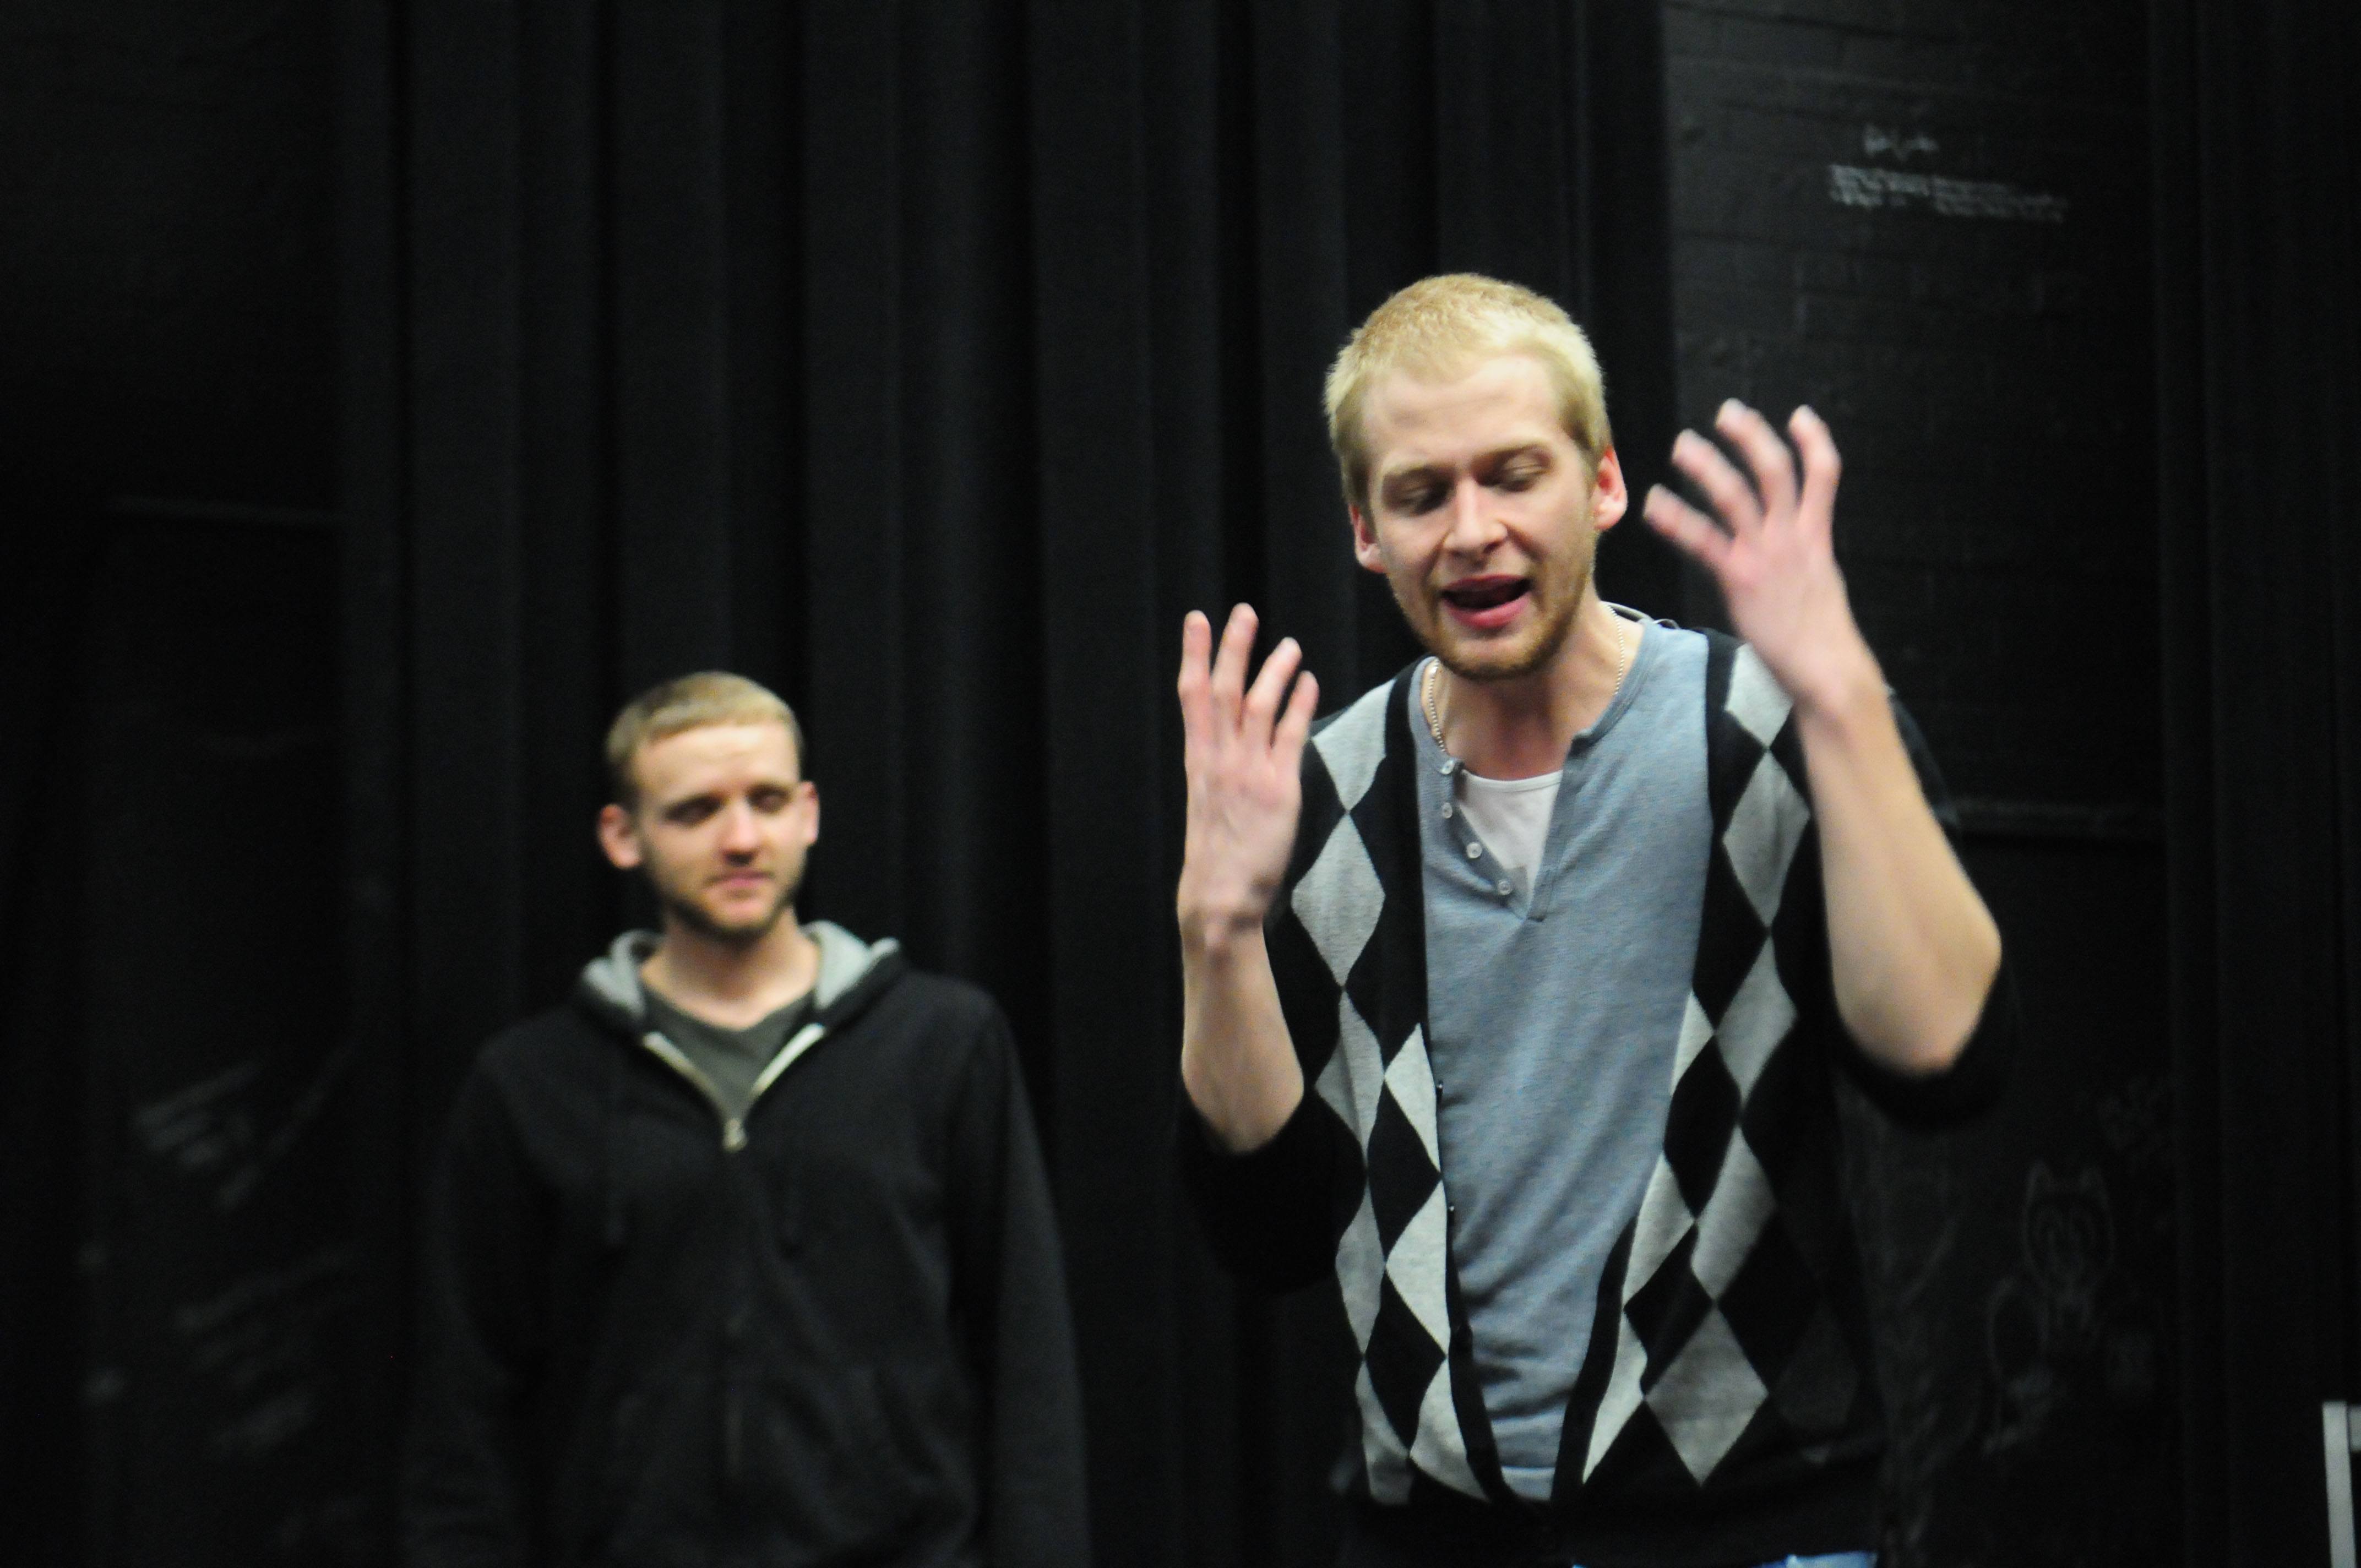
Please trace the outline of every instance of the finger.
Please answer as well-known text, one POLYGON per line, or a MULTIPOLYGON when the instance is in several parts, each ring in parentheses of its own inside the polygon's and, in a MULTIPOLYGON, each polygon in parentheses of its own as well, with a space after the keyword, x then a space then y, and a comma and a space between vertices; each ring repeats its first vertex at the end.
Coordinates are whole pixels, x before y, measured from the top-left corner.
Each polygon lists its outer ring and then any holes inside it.
POLYGON ((1798 512, 1799 521, 1823 539, 1831 534, 1834 503, 1841 472, 1841 459, 1828 424, 1807 405, 1798 407, 1790 417, 1789 429, 1802 457, 1803 483, 1798 512))
POLYGON ((1643 515, 1658 532, 1719 576, 1731 547, 1730 536, 1709 518, 1661 486, 1652 487, 1644 501, 1643 515))
POLYGON ((1300 759, 1316 707, 1318 693, 1317 678, 1306 670, 1298 678, 1286 709, 1274 731, 1273 751, 1278 760, 1290 768, 1300 765, 1300 759))
POLYGON ((1753 488, 1715 444, 1692 432, 1685 431, 1675 440, 1673 461, 1701 489, 1731 535, 1746 535, 1760 528, 1762 518, 1760 504, 1753 488))
POLYGON ((1225 733, 1236 726, 1245 683, 1245 674, 1258 621, 1253 608, 1242 603, 1235 607, 1224 630, 1212 668, 1210 710, 1214 723, 1225 733))
POLYGON ((1725 400, 1716 417, 1717 429, 1735 445, 1746 461, 1766 515, 1785 518, 1792 514, 1795 502, 1795 478, 1793 458, 1784 442, 1760 413, 1735 399, 1725 400))
POLYGON ((1249 735, 1257 740, 1268 737, 1288 683, 1300 665, 1302 653, 1299 643, 1291 637, 1283 639, 1266 660, 1245 700, 1245 719, 1249 735))
POLYGON ((1212 637, 1209 620, 1201 611, 1191 610, 1184 616, 1181 641, 1181 656, 1176 685, 1183 719, 1185 740, 1194 745, 1202 721, 1206 701, 1212 637))

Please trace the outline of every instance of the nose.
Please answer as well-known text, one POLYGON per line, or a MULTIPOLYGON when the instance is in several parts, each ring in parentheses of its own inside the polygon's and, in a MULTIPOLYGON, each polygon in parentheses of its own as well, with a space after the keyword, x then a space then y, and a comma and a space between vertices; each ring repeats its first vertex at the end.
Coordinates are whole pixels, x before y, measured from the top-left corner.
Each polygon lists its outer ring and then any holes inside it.
POLYGON ((736 800, 724 806, 720 847, 728 853, 750 853, 760 848, 760 836, 756 827, 755 815, 750 804, 742 800, 736 800))
POLYGON ((1504 536, 1504 529, 1488 510, 1486 488, 1472 475, 1461 475, 1455 486, 1450 502, 1449 528, 1444 547, 1455 554, 1482 555, 1504 536))

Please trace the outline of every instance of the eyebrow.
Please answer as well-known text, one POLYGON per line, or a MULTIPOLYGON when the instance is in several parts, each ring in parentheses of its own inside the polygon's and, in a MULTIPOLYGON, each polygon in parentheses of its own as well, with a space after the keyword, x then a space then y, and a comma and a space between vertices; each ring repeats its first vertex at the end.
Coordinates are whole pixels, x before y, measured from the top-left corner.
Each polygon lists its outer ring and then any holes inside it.
MULTIPOLYGON (((653 809, 662 815, 703 803, 717 802, 727 798, 729 791, 709 790, 655 803, 653 809)), ((749 795, 771 791, 792 795, 801 786, 804 781, 796 779, 788 781, 759 780, 749 785, 744 792, 749 795)))
MULTIPOLYGON (((1547 442, 1534 440, 1517 443, 1484 451, 1476 455, 1469 466, 1477 468, 1529 454, 1547 455, 1549 450, 1547 442)), ((1380 489, 1399 480, 1420 477, 1454 471, 1452 466, 1440 461, 1411 465, 1380 473, 1376 482, 1380 489)))

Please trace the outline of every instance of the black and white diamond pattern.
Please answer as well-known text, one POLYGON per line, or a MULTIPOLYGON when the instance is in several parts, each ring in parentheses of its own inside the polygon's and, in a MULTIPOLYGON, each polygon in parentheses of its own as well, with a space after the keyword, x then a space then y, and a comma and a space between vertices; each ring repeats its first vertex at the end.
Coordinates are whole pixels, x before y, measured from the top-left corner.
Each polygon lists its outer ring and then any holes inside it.
POLYGON ((1790 701, 1752 649, 1740 648, 1730 666, 1720 714, 1747 737, 1722 747, 1715 814, 1721 826, 1707 893, 1706 930, 1735 932, 1701 955, 1676 1053, 1666 1141, 1634 1222, 1623 1279, 1614 1364, 1593 1422, 1582 1474, 1586 1481, 1636 1427, 1653 1424, 1695 1482, 1702 1486, 1751 1427, 1805 1332, 1773 1315, 1790 1314, 1797 1292, 1749 1291, 1741 1285, 1775 1225, 1773 1186, 1742 1125, 1748 1103, 1797 1016, 1780 971, 1772 932, 1795 853, 1811 821, 1807 801, 1773 747, 1789 719, 1790 701))
MULTIPOLYGON (((1829 1436, 1861 1417, 1864 1369, 1829 1290, 1852 1269, 1826 1160, 1824 1031, 1803 1025, 1796 996, 1825 1008, 1826 939, 1815 892, 1811 817, 1789 700, 1752 651, 1717 637, 1708 661, 1708 769, 1714 832, 1689 996, 1675 1056, 1664 1146, 1601 1302, 1591 1363, 1569 1412, 1561 1482, 1633 1497, 1694 1488, 1829 1436)), ((1321 726, 1307 753, 1300 859, 1273 927, 1273 964, 1289 1025, 1323 1107, 1355 1142, 1363 1178, 1347 1222, 1337 1210, 1334 1263, 1359 1361, 1356 1380, 1367 1492, 1378 1503, 1408 1503, 1423 1483, 1479 1498, 1499 1483, 1453 1281, 1434 1085, 1426 1048, 1422 888, 1407 740, 1407 688, 1398 677, 1321 726)))
MULTIPOLYGON (((1379 959, 1373 948, 1389 894, 1367 850, 1364 828, 1384 829, 1358 819, 1384 757, 1390 685, 1367 694, 1314 734, 1312 743, 1334 791, 1340 818, 1292 891, 1290 907, 1317 950, 1334 986, 1336 1044, 1314 1086, 1360 1144, 1367 1177, 1360 1206, 1338 1241, 1335 1272, 1361 1360, 1356 1382, 1369 1493, 1380 1503, 1407 1501, 1413 1470, 1469 1497, 1482 1497, 1453 1398, 1450 1365, 1448 1207, 1442 1184, 1436 1127, 1436 1092, 1421 1025, 1412 1020, 1392 1038, 1381 1037, 1372 1022, 1381 989, 1379 959)), ((1415 881, 1400 896, 1422 897, 1415 881)))

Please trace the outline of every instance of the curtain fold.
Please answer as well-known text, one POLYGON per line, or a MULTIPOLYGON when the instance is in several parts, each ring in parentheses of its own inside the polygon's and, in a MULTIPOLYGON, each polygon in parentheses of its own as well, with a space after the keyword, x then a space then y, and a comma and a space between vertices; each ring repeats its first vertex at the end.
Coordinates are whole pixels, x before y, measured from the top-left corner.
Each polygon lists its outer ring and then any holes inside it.
MULTIPOLYGON (((1279 1304, 1241 1297, 1205 1258, 1168 1170, 1180 1010, 1170 902, 1180 847, 1181 786, 1173 678, 1181 614, 1252 598, 1269 630, 1301 639, 1334 707, 1411 652, 1381 581, 1354 569, 1320 411, 1320 378, 1347 329, 1389 291, 1444 261, 1521 277, 1637 341, 1669 344, 1597 280, 1662 271, 1662 225, 1619 225, 1620 270, 1592 264, 1590 191, 1641 188, 1659 139, 1644 38, 1614 60, 1584 49, 1578 15, 1411 0, 956 3, 346 0, 346 302, 347 591, 356 982, 379 1156, 373 1223, 390 1283, 407 1255, 406 1194, 474 1047, 502 1022, 555 998, 632 906, 591 849, 600 729, 616 704, 662 675, 724 664, 779 685, 806 719, 825 816, 805 907, 991 988, 1012 1014, 1051 1161, 1082 1346, 1099 1558, 1129 1565, 1317 1562, 1333 1548, 1325 1475, 1345 1431, 1338 1314, 1318 1292, 1279 1304), (1602 101, 1631 126, 1619 140, 1590 123, 1602 101)), ((1609 592, 1667 612, 1661 546, 1642 536, 1609 551, 1609 592)), ((1670 436, 1642 411, 1622 433, 1655 450, 1670 436)), ((371 1343, 400 1343, 391 1308, 371 1343)))
POLYGON ((2277 0, 2236 12, 2173 0, 2153 9, 2158 173, 2166 703, 2182 1291, 2186 1561, 2192 1566, 2325 1561, 2319 1403, 2361 1392, 2361 322, 2352 285, 2361 258, 2361 130, 2350 90, 2361 74, 2361 30, 2351 9, 2277 0))

